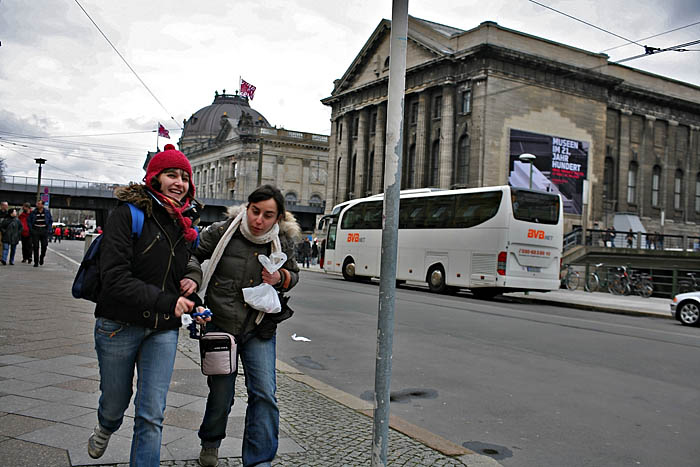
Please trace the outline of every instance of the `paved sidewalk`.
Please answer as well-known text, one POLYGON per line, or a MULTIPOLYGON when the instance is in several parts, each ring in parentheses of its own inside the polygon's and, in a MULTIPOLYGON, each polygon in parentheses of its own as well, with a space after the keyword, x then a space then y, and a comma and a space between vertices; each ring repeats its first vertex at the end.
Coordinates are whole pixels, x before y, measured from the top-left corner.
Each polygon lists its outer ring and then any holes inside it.
POLYGON ((672 315, 669 307, 671 300, 667 298, 658 298, 654 297, 646 298, 639 296, 619 296, 608 293, 600 292, 589 293, 581 290, 562 290, 547 292, 514 293, 505 294, 504 296, 523 302, 531 302, 558 305, 609 313, 672 319, 672 315))
MULTIPOLYGON (((86 442, 96 422, 99 378, 93 340, 93 305, 87 301, 72 299, 69 286, 78 267, 74 262, 49 251, 45 265, 39 269, 20 263, 13 266, 0 266, 0 301, 3 313, 0 331, 0 464, 13 467, 32 466, 65 467, 83 465, 125 465, 128 461, 133 420, 133 406, 128 410, 123 427, 112 437, 105 456, 97 461, 87 457, 86 442)), ((273 465, 306 466, 369 465, 372 434, 371 406, 366 402, 322 383, 278 361, 278 393, 281 420, 280 449, 273 465)), ((161 465, 194 467, 200 449, 196 431, 202 418, 207 392, 206 381, 199 371, 197 342, 189 339, 183 327, 167 404, 161 465)), ((389 464, 405 466, 461 466, 484 467, 501 465, 494 460, 475 453, 393 416, 389 447, 389 464)), ((240 465, 241 441, 246 402, 244 397, 237 397, 230 418, 228 435, 220 450, 222 467, 240 465)), ((242 375, 237 382, 237 394, 245 395, 242 375)))

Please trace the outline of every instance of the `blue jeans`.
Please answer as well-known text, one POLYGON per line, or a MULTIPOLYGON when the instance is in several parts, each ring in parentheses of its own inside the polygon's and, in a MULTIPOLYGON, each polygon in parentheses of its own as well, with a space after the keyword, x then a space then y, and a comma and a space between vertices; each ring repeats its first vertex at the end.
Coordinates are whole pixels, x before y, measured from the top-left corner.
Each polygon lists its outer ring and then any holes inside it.
POLYGON ((2 243, 2 261, 7 262, 8 260, 8 252, 9 254, 9 263, 14 265, 14 261, 17 245, 17 244, 2 243))
MULTIPOLYGON (((279 412, 276 397, 276 376, 275 372, 276 354, 276 338, 266 339, 254 337, 236 348, 245 373, 245 380, 248 396, 242 452, 243 466, 251 466, 268 467, 275 456, 278 448, 279 412)), ((228 375, 209 376, 207 380, 209 391, 205 414, 198 433, 203 447, 219 447, 222 439, 226 437, 226 425, 234 400, 235 382, 236 374, 228 375)), ((207 327, 208 331, 219 330, 212 324, 207 327)))
POLYGON ((99 362, 101 396, 99 401, 98 416, 99 424, 107 431, 111 433, 117 430, 122 424, 124 413, 129 405, 132 394, 132 384, 135 367, 138 373, 136 396, 134 400, 135 408, 134 430, 130 456, 130 467, 160 466, 160 449, 166 398, 173 370, 177 348, 178 330, 157 331, 133 325, 127 325, 103 318, 98 318, 95 327, 95 346, 99 362))

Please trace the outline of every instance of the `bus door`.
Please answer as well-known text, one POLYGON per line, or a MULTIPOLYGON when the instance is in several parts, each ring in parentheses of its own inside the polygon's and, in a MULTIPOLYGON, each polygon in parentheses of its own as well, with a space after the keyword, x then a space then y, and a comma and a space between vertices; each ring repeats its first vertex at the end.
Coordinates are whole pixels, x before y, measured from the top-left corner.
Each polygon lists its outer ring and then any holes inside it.
POLYGON ((337 214, 324 216, 320 219, 318 229, 323 232, 325 239, 324 261, 323 268, 329 271, 337 271, 340 269, 335 265, 336 259, 336 238, 338 223, 338 215, 337 214))

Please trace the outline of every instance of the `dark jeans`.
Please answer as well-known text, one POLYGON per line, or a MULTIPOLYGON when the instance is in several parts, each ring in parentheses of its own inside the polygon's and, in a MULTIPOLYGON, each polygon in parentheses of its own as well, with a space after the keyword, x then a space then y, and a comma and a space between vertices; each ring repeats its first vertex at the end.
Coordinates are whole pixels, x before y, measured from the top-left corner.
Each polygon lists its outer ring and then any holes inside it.
POLYGON ((25 236, 21 237, 22 249, 22 261, 31 262, 32 256, 32 241, 31 236, 23 237, 25 236))
MULTIPOLYGON (((245 382, 248 395, 242 449, 243 466, 269 467, 276 454, 278 447, 279 423, 279 411, 275 395, 276 389, 275 363, 276 359, 276 338, 262 339, 256 336, 236 347, 245 373, 245 382)), ((214 447, 218 448, 225 437, 228 419, 234 400, 234 391, 236 374, 230 375, 209 376, 207 380, 209 391, 204 417, 198 433, 203 447, 209 448, 214 447)), ((219 330, 212 324, 208 324, 207 330, 219 330)))
POLYGON ((46 253, 48 242, 48 233, 44 230, 32 230, 31 235, 32 239, 33 255, 34 263, 38 264, 41 259, 42 263, 46 253), (41 247, 41 255, 40 252, 40 245, 41 247))

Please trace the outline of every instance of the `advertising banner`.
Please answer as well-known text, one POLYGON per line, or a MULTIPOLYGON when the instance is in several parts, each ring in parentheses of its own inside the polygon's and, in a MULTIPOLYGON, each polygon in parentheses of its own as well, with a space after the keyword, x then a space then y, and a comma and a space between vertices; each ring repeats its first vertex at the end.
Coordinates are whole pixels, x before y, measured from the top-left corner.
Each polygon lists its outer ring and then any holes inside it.
POLYGON ((511 129, 510 134, 509 186, 529 188, 531 182, 532 189, 553 192, 562 195, 565 214, 582 214, 584 181, 587 177, 587 169, 589 149, 589 143, 556 136, 546 135, 511 129), (526 153, 536 156, 531 167, 529 163, 520 161, 519 156, 526 153))

